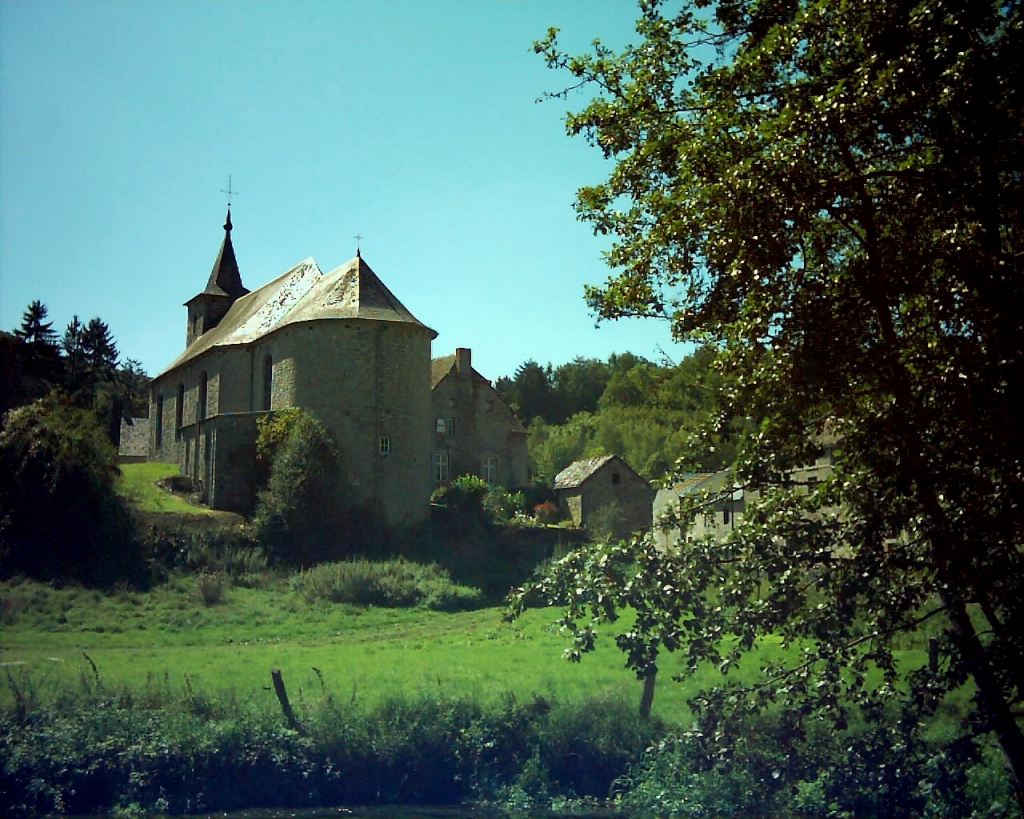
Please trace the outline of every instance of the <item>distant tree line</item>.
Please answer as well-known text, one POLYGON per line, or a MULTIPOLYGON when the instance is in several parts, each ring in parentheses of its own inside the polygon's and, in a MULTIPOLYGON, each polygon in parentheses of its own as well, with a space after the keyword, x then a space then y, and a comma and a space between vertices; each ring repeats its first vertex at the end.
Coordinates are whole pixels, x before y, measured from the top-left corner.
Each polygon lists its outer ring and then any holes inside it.
POLYGON ((527 360, 512 375, 497 380, 496 389, 528 429, 532 474, 537 482, 549 483, 559 471, 577 459, 606 454, 618 454, 648 479, 658 479, 674 471, 718 470, 734 462, 737 446, 748 423, 743 418, 724 415, 725 397, 732 383, 717 365, 715 349, 704 346, 677 363, 656 363, 630 353, 613 354, 605 361, 580 357, 556 367, 527 360), (706 432, 709 420, 714 422, 712 434, 706 432))
POLYGON ((148 415, 148 380, 139 361, 130 358, 121 363, 116 342, 108 325, 96 316, 84 324, 76 314, 61 336, 54 329, 46 305, 36 299, 25 309, 20 326, 11 333, 0 330, 0 417, 11 409, 38 399, 52 391, 62 394, 76 406, 93 412, 112 442, 116 442, 121 418, 148 415))

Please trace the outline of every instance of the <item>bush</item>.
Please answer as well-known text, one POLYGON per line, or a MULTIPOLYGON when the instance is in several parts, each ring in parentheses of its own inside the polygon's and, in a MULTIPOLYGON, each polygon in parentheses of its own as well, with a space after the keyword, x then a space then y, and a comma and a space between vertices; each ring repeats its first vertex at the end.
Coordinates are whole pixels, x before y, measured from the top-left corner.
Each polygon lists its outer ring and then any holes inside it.
POLYGON ((107 584, 137 575, 142 567, 134 527, 126 500, 114 489, 118 471, 116 451, 107 439, 93 414, 54 395, 8 412, 0 438, 0 575, 7 576, 19 571, 42 580, 73 580, 107 584))
POLYGON ((206 607, 221 603, 224 597, 225 579, 222 574, 215 572, 203 572, 196 576, 193 596, 206 607))
POLYGON ((560 516, 559 507, 551 501, 545 501, 534 506, 533 511, 534 517, 540 522, 546 524, 553 524, 557 522, 560 516))
POLYGON ((344 510, 339 501, 337 448, 323 424, 311 414, 293 407, 258 421, 257 450, 260 458, 270 460, 270 473, 266 488, 259 493, 253 524, 257 540, 268 548, 271 559, 289 565, 306 565, 336 555, 345 525, 344 510))
POLYGON ((292 588, 311 602, 315 600, 396 608, 418 606, 434 610, 455 610, 469 608, 479 603, 481 595, 479 590, 453 583, 447 571, 434 564, 424 565, 398 558, 382 562, 373 562, 361 559, 323 564, 303 571, 292 577, 292 588))
POLYGON ((517 515, 524 514, 527 508, 525 496, 522 492, 510 492, 500 486, 490 484, 481 478, 473 475, 465 475, 457 478, 448 486, 439 488, 433 493, 432 500, 447 509, 449 513, 470 519, 485 520, 495 523, 508 523, 517 515))

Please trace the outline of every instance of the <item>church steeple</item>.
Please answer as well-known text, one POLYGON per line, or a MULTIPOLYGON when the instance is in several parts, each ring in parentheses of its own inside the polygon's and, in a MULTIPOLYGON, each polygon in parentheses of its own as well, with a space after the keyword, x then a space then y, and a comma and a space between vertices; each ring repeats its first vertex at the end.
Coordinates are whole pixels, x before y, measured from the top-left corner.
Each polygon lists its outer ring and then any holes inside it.
POLYGON ((215 295, 227 295, 236 298, 249 292, 242 284, 231 238, 232 225, 230 207, 229 205, 224 225, 225 235, 221 247, 211 273, 204 293, 215 295))
POLYGON ((191 345, 195 340, 218 324, 236 300, 249 292, 242 283, 238 266, 231 238, 232 224, 229 204, 224 227, 225 235, 219 252, 212 269, 205 289, 186 303, 188 310, 187 345, 191 345))

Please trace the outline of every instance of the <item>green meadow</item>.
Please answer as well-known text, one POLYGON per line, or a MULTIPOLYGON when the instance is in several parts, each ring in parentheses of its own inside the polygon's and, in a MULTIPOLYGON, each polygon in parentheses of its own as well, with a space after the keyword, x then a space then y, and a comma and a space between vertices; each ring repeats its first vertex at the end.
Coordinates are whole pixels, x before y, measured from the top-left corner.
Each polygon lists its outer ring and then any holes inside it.
MULTIPOLYGON (((335 694, 372 706, 391 696, 438 693, 493 702, 505 697, 555 696, 572 699, 610 696, 639 701, 640 687, 609 638, 599 650, 576 665, 560 656, 568 641, 556 628, 556 609, 535 610, 513 623, 504 622, 502 608, 455 612, 367 607, 306 601, 282 579, 265 589, 229 588, 220 603, 204 606, 194 588, 194 579, 178 578, 147 593, 125 590, 108 593, 78 588, 57 589, 30 581, 10 581, 0 585, 3 610, 0 663, 9 671, 32 676, 43 698, 94 674, 90 660, 106 687, 141 687, 157 679, 183 691, 188 685, 211 693, 229 692, 246 697, 270 697, 270 668, 281 668, 286 685, 299 697, 324 685, 335 694)), ((672 722, 686 717, 685 691, 666 676, 655 701, 655 713, 672 722)))

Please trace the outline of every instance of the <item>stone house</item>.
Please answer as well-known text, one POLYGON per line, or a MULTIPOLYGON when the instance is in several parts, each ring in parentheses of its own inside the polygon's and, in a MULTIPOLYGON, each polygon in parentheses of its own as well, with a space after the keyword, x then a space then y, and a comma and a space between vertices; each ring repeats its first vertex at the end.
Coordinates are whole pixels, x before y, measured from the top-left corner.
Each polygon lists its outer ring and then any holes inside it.
POLYGON ((436 358, 431 361, 432 463, 432 479, 435 486, 445 485, 451 480, 462 475, 476 475, 491 483, 510 489, 526 486, 529 481, 529 468, 526 430, 489 382, 472 367, 471 349, 458 347, 454 354, 436 358))
MULTIPOLYGON (((681 542, 701 540, 710 534, 715 540, 723 540, 743 519, 747 502, 757 498, 758 491, 744 489, 734 483, 735 479, 731 471, 724 470, 716 473, 704 473, 687 476, 657 492, 653 505, 654 541, 659 548, 668 549, 681 542), (702 497, 703 509, 684 532, 672 518, 679 513, 684 497, 702 497)), ((786 482, 798 493, 805 494, 813 490, 815 485, 832 474, 838 437, 826 433, 819 439, 819 448, 814 461, 791 471, 786 482)))
POLYGON ((150 451, 152 459, 176 461, 211 508, 244 511, 251 508, 256 492, 255 443, 257 419, 275 410, 298 406, 312 411, 330 431, 340 450, 344 503, 373 509, 389 525, 411 524, 429 516, 431 431, 431 342, 437 333, 414 318, 356 252, 356 257, 325 274, 310 257, 251 293, 242 284, 231 240, 232 223, 228 211, 224 239, 205 289, 187 302, 188 316, 185 351, 151 382, 150 451))
POLYGON ((724 470, 716 473, 700 473, 686 476, 668 486, 659 489, 653 502, 653 536, 655 544, 665 551, 683 540, 699 540, 711 532, 717 540, 721 538, 742 520, 745 508, 745 497, 743 491, 732 486, 732 473, 724 470), (696 517, 691 525, 683 529, 674 518, 679 512, 684 498, 700 498, 704 509, 696 517))
POLYGON ((654 492, 649 483, 617 455, 607 455, 574 462, 556 475, 554 485, 561 513, 577 527, 592 525, 605 513, 609 513, 615 536, 622 536, 651 526, 654 492))

